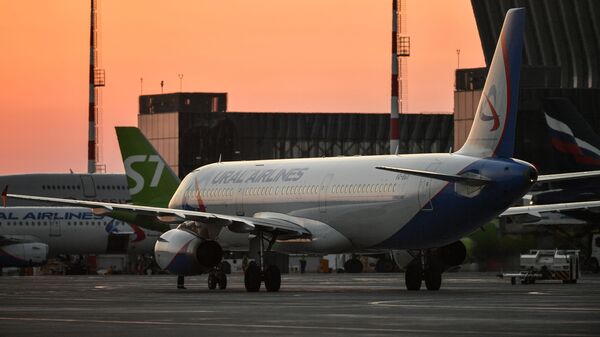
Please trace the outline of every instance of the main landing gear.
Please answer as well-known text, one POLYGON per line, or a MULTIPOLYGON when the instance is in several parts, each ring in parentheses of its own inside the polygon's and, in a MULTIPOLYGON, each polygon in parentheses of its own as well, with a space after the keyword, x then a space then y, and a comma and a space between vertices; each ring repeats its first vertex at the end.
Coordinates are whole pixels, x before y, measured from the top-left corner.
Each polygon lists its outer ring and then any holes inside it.
POLYGON ((245 273, 245 277, 244 281, 246 290, 249 292, 256 292, 260 290, 261 284, 263 281, 267 291, 272 292, 279 291, 281 284, 281 275, 280 271, 278 267, 274 265, 269 266, 262 272, 259 267, 255 262, 251 262, 246 269, 245 273))
POLYGON ((423 280, 425 283, 427 290, 439 290, 441 286, 443 267, 442 263, 436 256, 432 256, 429 252, 421 251, 407 267, 405 273, 405 281, 407 290, 420 290, 423 280))
MULTIPOLYGON (((281 284, 281 273, 279 269, 276 265, 271 265, 265 268, 264 255, 265 250, 263 242, 264 236, 262 232, 259 232, 257 236, 251 242, 251 247, 255 247, 254 251, 258 256, 257 262, 250 262, 246 268, 244 276, 244 282, 247 292, 258 292, 263 282, 267 291, 271 292, 275 292, 279 291, 281 284), (256 239, 258 242, 258 247, 254 244, 256 239)), ((271 236, 266 252, 270 250, 276 239, 276 234, 271 236)))

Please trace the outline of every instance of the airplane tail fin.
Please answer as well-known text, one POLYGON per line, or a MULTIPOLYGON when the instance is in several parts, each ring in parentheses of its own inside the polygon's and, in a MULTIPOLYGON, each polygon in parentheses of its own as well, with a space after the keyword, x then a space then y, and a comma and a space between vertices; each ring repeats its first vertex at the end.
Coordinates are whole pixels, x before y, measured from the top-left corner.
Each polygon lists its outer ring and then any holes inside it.
POLYGON ((180 180, 166 162, 137 127, 115 127, 127 177, 128 185, 133 203, 139 205, 159 207, 167 207, 170 199, 175 192, 180 182, 180 180))
POLYGON ((561 97, 559 98, 547 98, 543 100, 544 116, 548 129, 548 135, 554 151, 557 164, 561 170, 567 172, 596 170, 600 169, 600 136, 594 132, 594 131, 577 110, 577 108, 566 98, 561 97))
POLYGON ((457 153, 465 155, 480 157, 501 157, 508 158, 513 156, 514 148, 520 74, 525 16, 525 8, 514 8, 507 12, 497 45, 493 56, 484 87, 469 135, 464 145, 457 153))

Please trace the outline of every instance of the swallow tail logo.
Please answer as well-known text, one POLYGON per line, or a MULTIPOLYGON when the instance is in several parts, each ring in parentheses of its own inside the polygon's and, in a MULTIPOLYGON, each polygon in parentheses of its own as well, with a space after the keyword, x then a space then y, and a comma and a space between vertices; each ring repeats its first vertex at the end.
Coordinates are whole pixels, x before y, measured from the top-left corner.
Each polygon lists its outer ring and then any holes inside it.
POLYGON ((495 85, 490 90, 490 95, 484 94, 485 100, 487 104, 487 109, 480 109, 479 118, 484 121, 494 121, 489 131, 495 131, 499 128, 500 124, 500 119, 492 100, 495 101, 495 85), (486 110, 489 110, 490 114, 486 114, 486 110), (491 101, 489 96, 493 96, 491 101))

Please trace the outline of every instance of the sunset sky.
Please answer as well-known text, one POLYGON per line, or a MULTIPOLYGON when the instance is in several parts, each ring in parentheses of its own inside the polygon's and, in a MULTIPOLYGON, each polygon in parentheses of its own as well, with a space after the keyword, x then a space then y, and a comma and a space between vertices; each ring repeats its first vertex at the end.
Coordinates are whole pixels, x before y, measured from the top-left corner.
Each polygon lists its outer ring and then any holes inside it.
MULTIPOLYGON (((128 1, 100 0, 100 67, 106 69, 106 87, 102 89, 102 162, 106 164, 108 172, 124 172, 114 131, 114 125, 137 125, 138 95, 160 93, 160 80, 165 81, 165 92, 180 92, 178 73, 183 74, 183 91, 229 92, 228 111, 337 112, 388 112, 390 108, 391 0, 219 0, 128 1)), ((1 174, 36 172, 84 172, 87 168, 87 124, 89 37, 89 1, 58 0, 54 1, 8 1, 0 0, 0 125, 1 174)), ((459 48, 461 68, 485 66, 470 0, 408 0, 408 34, 411 38, 411 55, 408 62, 408 108, 411 113, 452 111, 454 76, 459 48)))

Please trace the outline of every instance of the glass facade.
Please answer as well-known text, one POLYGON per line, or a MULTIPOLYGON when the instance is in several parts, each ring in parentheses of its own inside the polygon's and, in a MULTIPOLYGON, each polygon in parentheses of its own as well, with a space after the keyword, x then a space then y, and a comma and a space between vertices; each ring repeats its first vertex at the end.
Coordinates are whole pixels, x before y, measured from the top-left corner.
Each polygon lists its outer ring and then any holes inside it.
MULTIPOLYGON (((271 159, 314 157, 389 154, 389 113, 296 113, 226 112, 226 94, 192 93, 144 96, 140 97, 139 127, 181 178, 198 167, 219 161, 271 159)), ((452 127, 452 114, 402 114, 399 121, 400 131, 400 153, 448 152, 452 147, 453 138, 452 127)))
POLYGON ((179 172, 179 115, 176 111, 169 113, 165 113, 142 115, 138 115, 138 126, 153 145, 175 172, 179 172))

